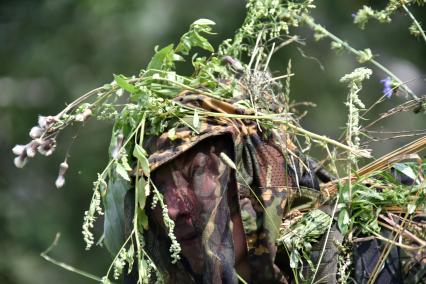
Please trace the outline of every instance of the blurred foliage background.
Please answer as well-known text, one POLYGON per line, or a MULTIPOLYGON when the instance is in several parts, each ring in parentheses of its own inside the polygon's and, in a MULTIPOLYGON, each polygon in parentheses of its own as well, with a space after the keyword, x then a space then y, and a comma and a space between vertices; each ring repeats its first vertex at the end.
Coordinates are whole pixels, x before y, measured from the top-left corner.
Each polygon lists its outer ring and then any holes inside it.
MULTIPOLYGON (((178 39, 197 18, 209 18, 217 23, 215 30, 218 34, 210 38, 214 46, 232 35, 242 22, 245 12, 243 0, 129 0, 125 1, 109 0, 96 1, 82 0, 1 0, 0 5, 0 255, 0 283, 86 283, 90 281, 44 261, 39 255, 52 241, 57 231, 61 233, 60 243, 50 255, 60 260, 102 277, 111 260, 105 248, 97 247, 85 252, 81 232, 82 219, 92 193, 91 186, 98 171, 102 170, 107 159, 107 150, 112 124, 89 121, 78 133, 77 141, 72 147, 66 186, 58 191, 54 186, 59 163, 63 160, 68 147, 77 129, 68 130, 59 140, 58 150, 48 159, 35 158, 21 171, 14 167, 11 149, 14 145, 27 143, 29 129, 36 124, 38 115, 56 114, 69 102, 89 90, 112 80, 112 74, 136 75, 152 56, 155 45, 163 46, 178 39)), ((281 50, 272 63, 272 70, 284 73, 290 57, 295 75, 292 80, 292 99, 296 101, 310 101, 316 104, 302 120, 302 125, 309 130, 335 138, 342 132, 347 116, 344 101, 348 92, 338 79, 353 70, 358 64, 351 54, 336 55, 331 49, 328 41, 314 42, 311 31, 303 27, 294 31, 306 44, 293 44, 281 50)), ((412 80, 408 86, 419 95, 426 95, 426 44, 408 34, 409 18, 399 13, 389 26, 371 22, 363 32, 353 24, 351 14, 366 4, 379 8, 384 7, 385 1, 318 1, 314 16, 330 30, 359 49, 370 47, 380 61, 403 80, 412 80)), ((388 131, 422 129, 426 124, 425 114, 406 113, 384 121, 378 129, 388 131)), ((379 82, 385 75, 373 68, 374 77, 367 82, 360 96, 369 106, 382 95, 382 86, 379 82)), ((372 144, 376 158, 414 138, 406 138, 372 144)), ((376 117, 380 113, 405 101, 405 96, 393 96, 374 110, 369 117, 376 117)), ((416 8, 412 12, 426 25, 426 9, 416 8)), ((183 64, 181 71, 190 72, 190 64, 183 64)), ((97 235, 101 236, 102 220, 98 221, 97 235)))

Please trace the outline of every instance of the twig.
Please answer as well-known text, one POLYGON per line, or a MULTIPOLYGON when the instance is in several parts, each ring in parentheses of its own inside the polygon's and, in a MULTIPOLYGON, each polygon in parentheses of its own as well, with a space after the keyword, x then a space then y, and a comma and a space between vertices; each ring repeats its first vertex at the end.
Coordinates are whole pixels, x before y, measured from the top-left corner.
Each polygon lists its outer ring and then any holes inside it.
POLYGON ((423 29, 422 28, 420 24, 409 10, 406 6, 405 4, 402 4, 403 9, 404 9, 409 16, 417 27, 422 37, 426 44, 426 36, 423 29))
POLYGON ((384 224, 380 222, 382 226, 383 225, 384 225, 389 229, 394 231, 397 229, 396 233, 397 232, 400 234, 402 234, 412 239, 418 243, 423 247, 426 247, 426 241, 423 240, 419 238, 415 235, 406 229, 402 227, 391 219, 389 218, 387 218, 381 214, 380 213, 379 218, 380 218, 388 223, 389 225, 384 224))
POLYGON ((40 256, 44 258, 45 260, 66 270, 77 274, 82 276, 93 280, 98 282, 102 282, 102 279, 99 277, 79 269, 62 262, 56 260, 47 255, 58 243, 60 238, 60 233, 57 233, 52 243, 46 250, 41 253, 40 252, 40 256))
MULTIPOLYGON (((363 52, 352 47, 346 42, 345 42, 335 35, 320 25, 316 23, 313 18, 306 14, 301 17, 308 25, 311 29, 320 29, 323 34, 340 44, 346 49, 359 57, 363 52)), ((377 61, 372 58, 368 61, 370 62, 398 82, 407 93, 416 100, 418 100, 418 98, 414 93, 408 86, 404 85, 402 81, 394 74, 387 68, 377 61)))

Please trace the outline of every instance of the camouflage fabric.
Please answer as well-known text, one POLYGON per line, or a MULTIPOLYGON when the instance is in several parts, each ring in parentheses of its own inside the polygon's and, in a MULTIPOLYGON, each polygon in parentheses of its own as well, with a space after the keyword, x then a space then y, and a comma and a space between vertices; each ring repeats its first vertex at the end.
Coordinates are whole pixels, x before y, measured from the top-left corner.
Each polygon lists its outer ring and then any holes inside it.
MULTIPOLYGON (((171 263, 169 250, 170 242, 163 226, 158 206, 148 213, 150 226, 144 237, 146 250, 161 272, 151 279, 153 283, 161 276, 165 283, 237 283, 236 262, 237 256, 236 237, 232 232, 240 220, 244 235, 244 257, 248 264, 248 274, 243 277, 250 283, 284 283, 293 282, 286 253, 282 251, 278 255, 275 243, 282 218, 290 208, 305 208, 317 207, 319 202, 318 181, 312 174, 320 176, 317 172, 308 170, 312 167, 310 160, 295 156, 297 151, 286 134, 285 128, 280 129, 280 133, 263 131, 254 121, 213 116, 201 121, 196 133, 188 127, 177 129, 174 141, 168 138, 168 133, 146 139, 144 147, 148 152, 153 181, 164 195, 165 201, 169 208, 169 215, 173 217, 175 210, 180 211, 185 216, 180 220, 192 220, 190 231, 177 217, 175 234, 182 247, 182 259, 176 264, 171 263), (223 152, 237 166, 235 171, 230 164, 223 156, 223 152), (200 234, 199 241, 187 240, 194 233, 200 234)), ((216 113, 235 114, 245 114, 244 110, 236 108, 230 103, 220 101, 201 95, 185 92, 175 100, 184 105, 216 113)), ((316 279, 320 283, 336 283, 338 249, 334 244, 334 240, 342 241, 342 236, 334 225, 316 279)), ((370 249, 367 242, 355 248, 355 276, 361 283, 368 279, 369 270, 379 251, 375 245, 370 249)), ((409 269, 404 274, 417 282, 424 278, 424 262, 414 262, 421 269, 409 269)), ((324 243, 324 236, 313 247, 311 258, 316 263, 324 243)), ((402 279, 382 271, 379 279, 392 279, 395 283, 402 279)), ((129 192, 126 205, 133 213, 134 194, 129 192)), ((304 270, 305 279, 313 275, 310 271, 304 270)), ((131 217, 127 216, 127 223, 131 225, 131 217)))
MULTIPOLYGON (((285 134, 285 128, 279 135, 261 130, 253 120, 230 119, 225 117, 210 117, 200 123, 197 135, 190 128, 177 129, 175 140, 169 140, 167 132, 156 138, 147 139, 145 147, 150 154, 149 160, 154 182, 160 180, 159 189, 168 187, 166 179, 171 180, 170 172, 184 174, 186 165, 192 163, 196 154, 205 152, 212 153, 211 159, 216 159, 216 164, 211 166, 221 170, 214 176, 221 181, 212 188, 210 183, 190 180, 196 196, 203 204, 208 204, 199 212, 202 217, 202 243, 199 249, 203 251, 201 262, 203 262, 202 273, 195 273, 185 258, 176 265, 172 265, 162 247, 168 248, 166 238, 160 237, 162 228, 150 228, 152 244, 147 237, 147 247, 167 277, 166 282, 174 282, 181 278, 182 283, 237 283, 237 277, 234 268, 234 253, 231 216, 237 212, 241 216, 246 242, 246 250, 250 275, 250 283, 288 283, 284 272, 274 263, 277 250, 275 242, 281 221, 289 201, 299 194, 295 189, 296 183, 284 157, 295 148, 285 134), (217 159, 223 151, 236 165, 238 170, 232 170, 223 158, 217 159), (218 145, 221 141, 229 141, 224 145, 218 145), (202 201, 207 195, 209 203, 202 201)), ((231 104, 199 95, 184 93, 175 100, 185 105, 209 111, 221 113, 241 114, 245 111, 236 108, 231 104)))

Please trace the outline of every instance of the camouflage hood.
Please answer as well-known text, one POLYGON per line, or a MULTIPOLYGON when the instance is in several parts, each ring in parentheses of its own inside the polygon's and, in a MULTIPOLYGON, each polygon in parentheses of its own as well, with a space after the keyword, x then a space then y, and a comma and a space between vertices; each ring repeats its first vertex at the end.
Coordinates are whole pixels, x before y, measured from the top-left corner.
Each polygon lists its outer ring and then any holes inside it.
MULTIPOLYGON (((206 225, 203 233, 204 269, 201 279, 197 279, 187 271, 184 264, 171 265, 167 263, 167 251, 161 256, 159 252, 161 248, 158 241, 158 236, 152 236, 152 246, 148 245, 147 249, 152 248, 155 261, 169 278, 166 282, 178 281, 212 283, 237 283, 237 276, 234 268, 234 257, 231 215, 233 211, 239 211, 242 220, 246 241, 247 253, 250 269, 250 283, 286 283, 284 273, 274 264, 277 250, 275 243, 284 212, 295 193, 295 180, 290 175, 285 157, 296 150, 283 129, 279 135, 261 130, 254 120, 231 119, 223 116, 217 117, 213 116, 201 121, 196 133, 188 127, 177 129, 173 141, 166 132, 156 139, 147 140, 145 148, 150 152, 149 160, 151 169, 154 173, 158 168, 178 158, 201 143, 214 137, 231 141, 229 157, 236 166, 235 170, 231 169, 232 164, 225 162, 230 173, 215 190, 212 208, 217 210, 204 214, 206 225), (226 196, 230 199, 235 198, 236 202, 228 203, 226 196)), ((234 114, 247 114, 241 109, 235 107, 231 104, 204 96, 185 93, 175 99, 184 105, 217 113, 234 114)), ((200 186, 199 191, 205 190, 200 186)))

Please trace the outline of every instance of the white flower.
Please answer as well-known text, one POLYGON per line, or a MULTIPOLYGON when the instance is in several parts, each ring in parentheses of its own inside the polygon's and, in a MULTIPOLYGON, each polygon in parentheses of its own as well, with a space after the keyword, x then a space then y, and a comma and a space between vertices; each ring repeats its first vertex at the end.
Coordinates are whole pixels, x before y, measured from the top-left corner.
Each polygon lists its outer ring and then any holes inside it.
POLYGON ((55 182, 55 186, 58 188, 62 188, 65 183, 65 179, 63 175, 59 175, 56 180, 55 182))
POLYGON ((47 117, 43 116, 39 116, 38 121, 39 126, 44 129, 46 128, 47 124, 47 117))
POLYGON ((57 178, 55 182, 55 186, 58 188, 62 188, 65 183, 65 178, 64 176, 68 168, 68 165, 66 161, 65 161, 61 163, 59 167, 59 173, 57 178))
POLYGON ((33 140, 28 144, 26 146, 26 155, 31 158, 32 158, 36 155, 37 151, 37 147, 39 146, 39 142, 37 140, 33 140))
POLYGON ((27 145, 15 145, 13 149, 12 148, 12 152, 16 155, 22 155, 25 150, 26 146, 27 145))
POLYGON ((25 165, 27 161, 26 153, 25 155, 23 152, 23 154, 16 157, 15 156, 14 163, 17 168, 23 168, 25 165))
POLYGON ((52 124, 59 121, 58 118, 57 118, 53 116, 39 116, 38 121, 39 126, 43 129, 45 130, 49 128, 52 124))
POLYGON ((29 133, 29 136, 34 139, 39 138, 43 133, 43 129, 38 126, 33 126, 35 127, 32 127, 29 133))
POLYGON ((37 148, 39 153, 45 156, 47 156, 51 155, 54 151, 56 147, 56 140, 52 138, 45 140, 37 148))

